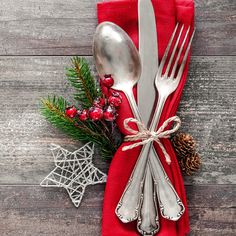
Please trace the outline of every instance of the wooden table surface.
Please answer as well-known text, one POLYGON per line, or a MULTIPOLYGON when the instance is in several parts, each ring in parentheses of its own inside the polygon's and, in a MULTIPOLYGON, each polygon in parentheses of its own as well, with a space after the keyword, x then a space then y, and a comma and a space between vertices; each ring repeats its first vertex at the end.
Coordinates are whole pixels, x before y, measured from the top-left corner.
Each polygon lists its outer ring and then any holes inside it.
MULTIPOLYGON (((65 87, 64 68, 70 64, 71 55, 82 55, 88 57, 92 65, 91 50, 92 38, 96 25, 96 12, 95 8, 96 0, 1 0, 0 5, 0 119, 0 236, 7 236, 23 235, 28 236, 63 236, 100 236, 101 220, 101 210, 105 185, 89 187, 79 209, 73 206, 65 190, 53 188, 40 188, 39 183, 54 167, 53 158, 49 150, 49 143, 56 143, 70 150, 74 150, 81 145, 53 128, 41 116, 38 109, 40 98, 53 93, 69 96, 69 88, 65 87)), ((183 120, 182 130, 190 133, 198 140, 200 153, 203 159, 203 165, 200 172, 191 177, 184 177, 189 205, 189 210, 191 222, 191 236, 231 236, 236 235, 236 201, 235 187, 236 181, 236 152, 235 133, 236 55, 236 5, 234 0, 196 0, 196 22, 197 32, 193 44, 193 52, 188 81, 185 88, 178 114, 183 120)), ((95 156, 94 163, 103 170, 107 171, 107 164, 100 161, 99 156, 95 156)))

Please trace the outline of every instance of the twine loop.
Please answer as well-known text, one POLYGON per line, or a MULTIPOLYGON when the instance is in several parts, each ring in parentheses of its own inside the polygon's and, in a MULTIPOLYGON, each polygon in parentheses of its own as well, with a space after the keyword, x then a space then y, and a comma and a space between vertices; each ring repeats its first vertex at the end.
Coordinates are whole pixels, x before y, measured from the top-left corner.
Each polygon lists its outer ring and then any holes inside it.
POLYGON ((134 118, 128 118, 124 120, 124 127, 127 131, 131 133, 130 135, 126 135, 124 139, 124 141, 128 142, 129 141, 140 141, 123 147, 122 150, 123 151, 129 150, 139 146, 144 145, 150 142, 154 142, 155 141, 160 147, 165 157, 167 163, 170 164, 171 160, 169 154, 168 154, 160 140, 162 138, 169 138, 171 134, 175 133, 180 127, 181 125, 181 121, 179 117, 177 116, 173 116, 166 120, 162 125, 157 131, 151 131, 147 129, 143 123, 134 118), (134 129, 130 127, 129 123, 133 123, 137 125, 139 127, 139 131, 135 130, 134 129), (165 130, 165 129, 171 122, 175 122, 175 124, 172 129, 165 130))

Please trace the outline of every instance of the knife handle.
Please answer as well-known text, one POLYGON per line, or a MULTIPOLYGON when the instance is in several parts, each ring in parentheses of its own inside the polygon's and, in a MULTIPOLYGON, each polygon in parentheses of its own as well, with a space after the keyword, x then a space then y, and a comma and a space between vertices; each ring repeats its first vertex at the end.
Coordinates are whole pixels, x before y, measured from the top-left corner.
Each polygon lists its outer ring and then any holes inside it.
POLYGON ((154 189, 158 187, 156 184, 154 187, 154 183, 152 174, 150 168, 150 163, 148 160, 148 163, 146 171, 144 183, 143 198, 140 207, 139 215, 137 224, 137 228, 139 232, 143 235, 154 235, 159 231, 160 227, 158 214, 157 203, 156 190, 154 189))

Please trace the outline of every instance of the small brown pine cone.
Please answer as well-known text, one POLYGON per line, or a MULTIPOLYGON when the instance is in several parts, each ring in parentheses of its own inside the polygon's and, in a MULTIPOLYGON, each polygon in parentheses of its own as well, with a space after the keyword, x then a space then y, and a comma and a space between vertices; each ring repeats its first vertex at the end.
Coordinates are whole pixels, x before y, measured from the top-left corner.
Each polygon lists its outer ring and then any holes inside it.
POLYGON ((189 156, 189 154, 195 153, 196 149, 196 142, 190 134, 184 133, 178 133, 174 136, 173 136, 171 140, 177 156, 178 157, 182 158, 184 156, 189 156))
POLYGON ((196 152, 191 155, 190 155, 187 157, 180 160, 180 164, 182 171, 188 175, 191 175, 199 169, 201 165, 201 159, 198 153, 197 154, 196 152))

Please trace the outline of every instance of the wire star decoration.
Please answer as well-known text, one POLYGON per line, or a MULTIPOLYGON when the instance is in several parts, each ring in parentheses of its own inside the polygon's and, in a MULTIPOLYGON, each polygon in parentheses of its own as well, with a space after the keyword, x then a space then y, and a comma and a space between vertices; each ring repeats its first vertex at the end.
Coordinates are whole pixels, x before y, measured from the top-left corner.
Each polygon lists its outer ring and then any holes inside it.
POLYGON ((62 187, 66 189, 73 203, 78 208, 80 204, 85 192, 85 188, 89 185, 93 185, 103 183, 105 183, 107 179, 107 175, 94 166, 92 162, 92 158, 94 153, 94 145, 90 142, 74 152, 70 152, 63 148, 58 145, 52 144, 50 149, 51 149, 56 167, 54 169, 40 184, 43 187, 62 187))

